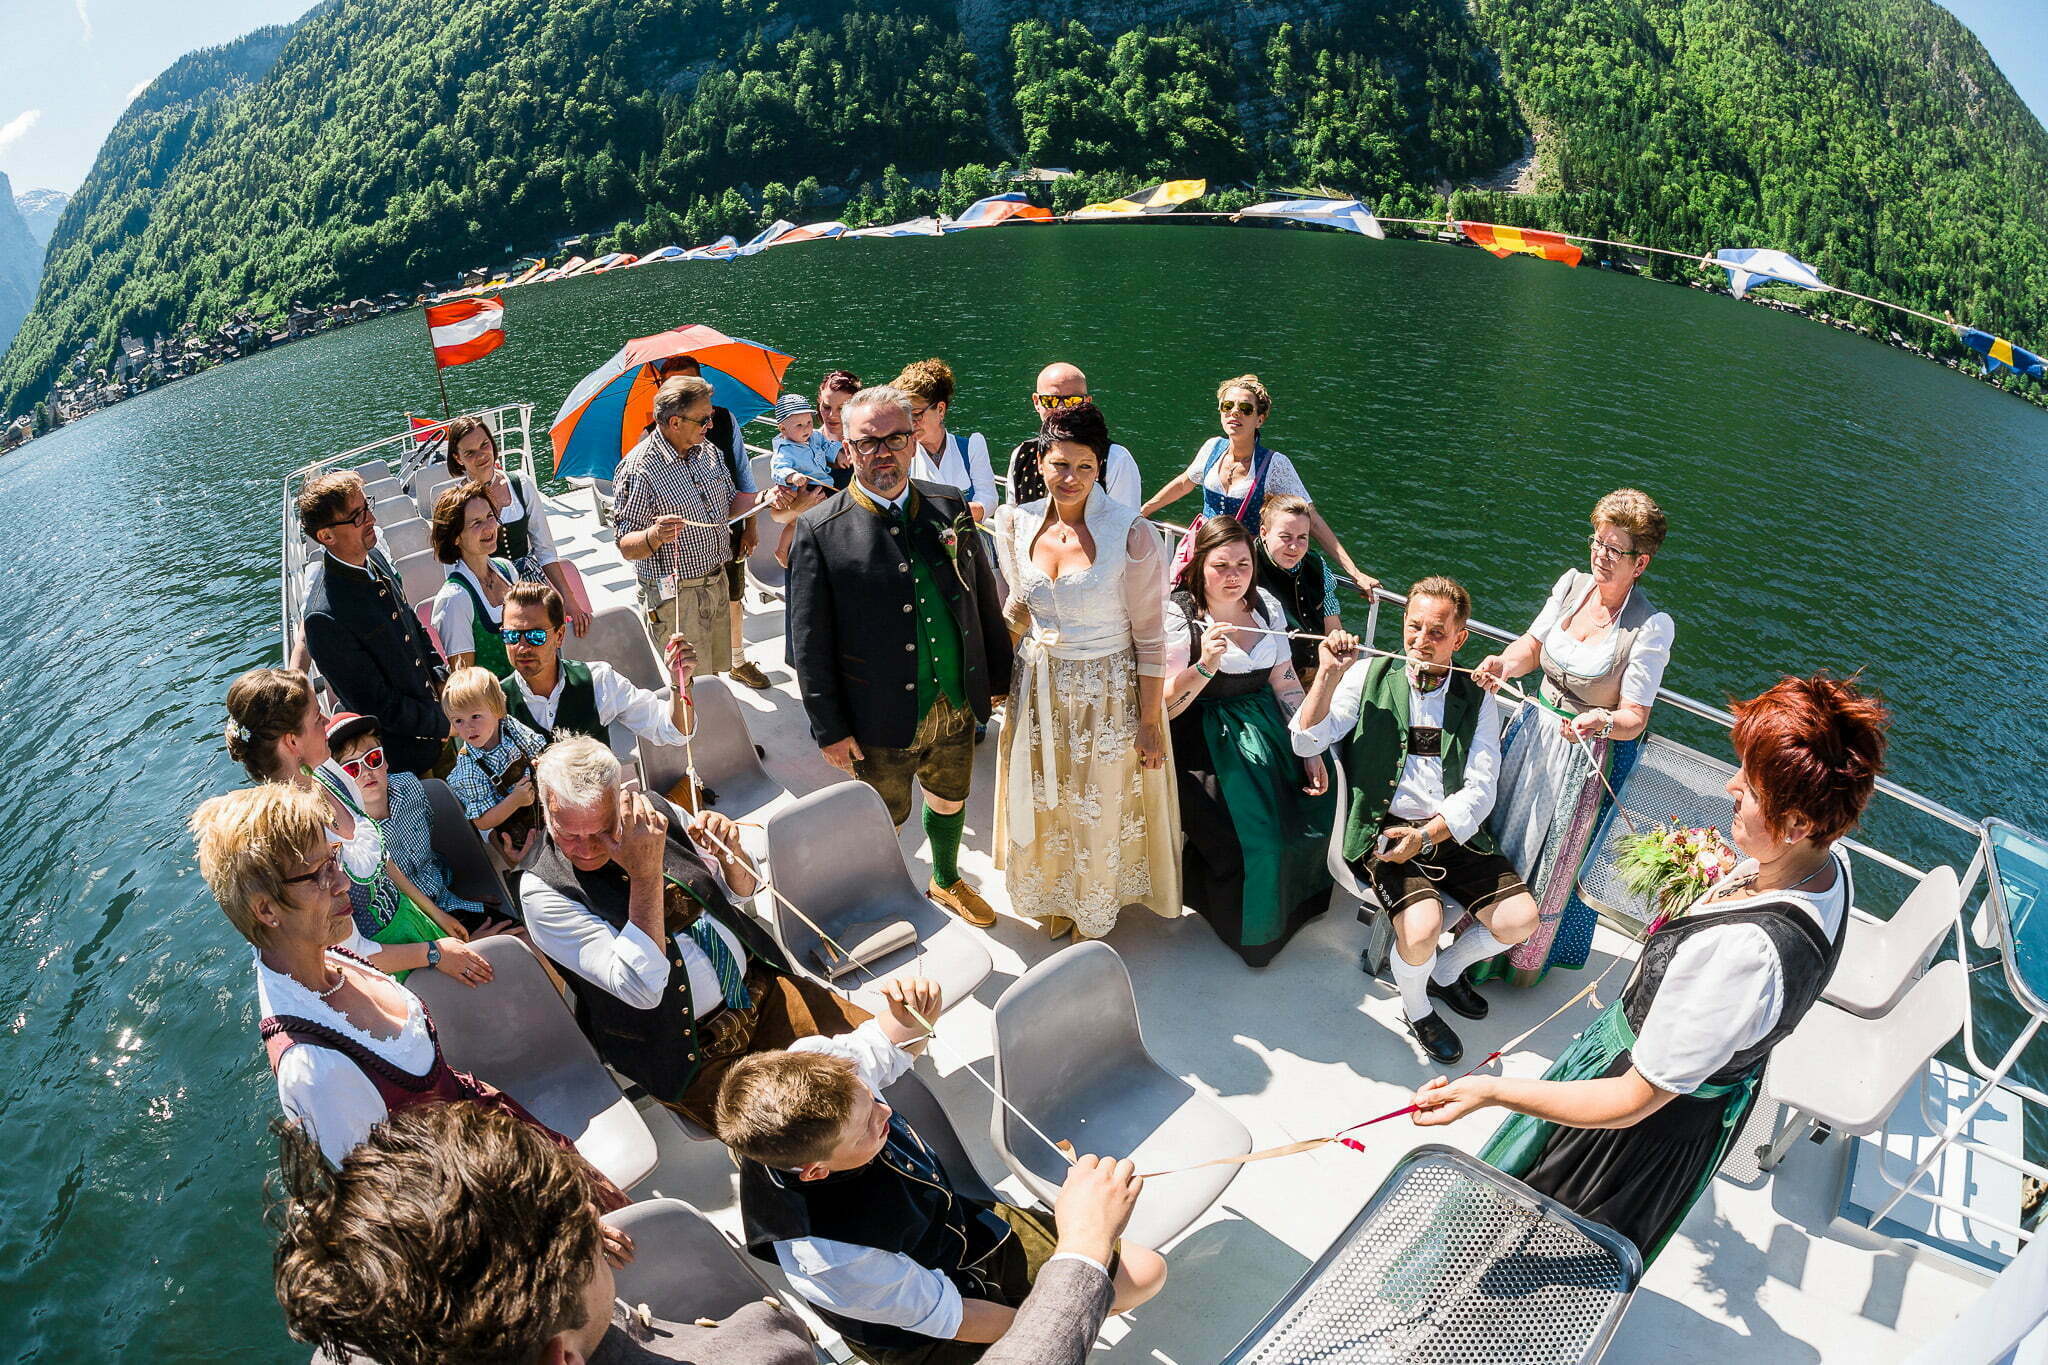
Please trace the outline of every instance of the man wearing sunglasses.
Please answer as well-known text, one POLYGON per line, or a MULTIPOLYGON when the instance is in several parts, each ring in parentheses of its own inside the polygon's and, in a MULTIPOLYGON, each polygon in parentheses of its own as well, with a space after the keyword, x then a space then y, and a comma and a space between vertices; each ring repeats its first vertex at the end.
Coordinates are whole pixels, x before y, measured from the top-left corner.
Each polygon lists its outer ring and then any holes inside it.
MULTIPOLYGON (((638 686, 603 661, 564 660, 560 655, 566 617, 564 601, 550 584, 529 581, 515 584, 503 607, 501 636, 514 671, 501 679, 511 716, 551 741, 559 732, 603 736, 614 722, 653 744, 672 746, 683 744, 687 690, 678 685, 669 701, 638 686)), ((696 670, 696 652, 688 642, 672 635, 664 651, 671 675, 689 679, 696 670)))
POLYGON ((302 486, 296 504, 303 531, 323 548, 312 569, 301 611, 306 645, 314 663, 346 710, 376 718, 392 767, 424 777, 446 770, 449 726, 437 700, 447 666, 405 596, 394 570, 376 549, 377 527, 360 477, 351 471, 315 474, 302 486))
MULTIPOLYGON (((1032 399, 1034 414, 1040 423, 1053 412, 1093 402, 1085 374, 1068 362, 1052 362, 1039 373, 1032 399)), ((1012 449, 1008 470, 1009 501, 1020 505, 1048 496, 1038 466, 1042 439, 1035 434, 1012 449)), ((1132 455, 1124 446, 1112 443, 1103 468, 1102 485, 1105 496, 1136 509, 1144 500, 1141 474, 1132 455)))
POLYGON ((974 925, 992 925, 995 913, 959 873, 957 859, 973 765, 975 726, 989 718, 991 698, 1008 694, 1013 658, 1000 595, 981 534, 957 490, 907 477, 916 450, 909 396, 895 387, 879 386, 854 394, 841 413, 855 478, 846 490, 798 518, 789 553, 787 600, 789 653, 816 742, 829 762, 875 787, 899 828, 911 815, 913 780, 924 789, 924 828, 931 843, 931 899, 974 925))

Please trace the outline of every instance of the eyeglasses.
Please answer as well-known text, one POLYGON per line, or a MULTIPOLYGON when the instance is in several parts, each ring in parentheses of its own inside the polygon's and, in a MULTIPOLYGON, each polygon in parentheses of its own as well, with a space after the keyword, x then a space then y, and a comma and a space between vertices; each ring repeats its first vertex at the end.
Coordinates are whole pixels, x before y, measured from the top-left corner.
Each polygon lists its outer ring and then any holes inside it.
POLYGON ((899 453, 911 442, 914 433, 908 431, 899 431, 881 437, 853 439, 847 443, 854 453, 866 457, 871 457, 885 450, 891 453, 899 453))
POLYGON ((382 746, 374 747, 355 759, 340 761, 340 767, 351 778, 359 777, 364 771, 377 772, 385 767, 385 754, 382 746))
POLYGON ((366 501, 354 511, 326 524, 328 528, 350 525, 360 527, 368 523, 373 517, 373 511, 366 501))
POLYGON ((1226 400, 1219 400, 1219 413, 1223 415, 1230 415, 1234 413, 1247 416, 1254 415, 1259 411, 1256 402, 1245 400, 1226 400))
POLYGON ((675 420, 687 422, 697 427, 706 427, 714 420, 715 414, 707 414, 702 417, 686 414, 677 414, 675 420))
POLYGON ((926 413, 930 411, 932 405, 928 404, 926 406, 920 407, 914 407, 910 409, 910 417, 914 423, 922 420, 926 413))
POLYGON ((282 878, 281 883, 286 886, 303 883, 337 880, 342 872, 338 850, 330 850, 326 857, 308 873, 282 878))
POLYGON ((1056 411, 1077 407, 1092 402, 1092 396, 1087 393, 1075 395, 1058 395, 1039 393, 1034 393, 1033 401, 1039 408, 1056 411))
POLYGON ((1632 547, 1617 547, 1602 540, 1596 535, 1588 536, 1588 544, 1592 555, 1598 558, 1621 557, 1631 557, 1639 552, 1632 547))
POLYGON ((545 643, 551 633, 550 629, 508 629, 500 629, 501 642, 507 646, 521 643, 537 647, 545 643))

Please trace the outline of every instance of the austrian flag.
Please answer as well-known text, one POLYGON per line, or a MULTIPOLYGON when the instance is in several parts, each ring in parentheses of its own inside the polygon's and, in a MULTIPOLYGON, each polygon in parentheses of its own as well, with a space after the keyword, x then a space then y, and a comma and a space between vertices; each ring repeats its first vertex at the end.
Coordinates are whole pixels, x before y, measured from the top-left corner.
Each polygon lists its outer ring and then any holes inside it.
POLYGON ((489 354, 504 343, 503 304, 501 299, 466 299, 426 307, 425 314, 437 367, 444 368, 465 364, 489 354))

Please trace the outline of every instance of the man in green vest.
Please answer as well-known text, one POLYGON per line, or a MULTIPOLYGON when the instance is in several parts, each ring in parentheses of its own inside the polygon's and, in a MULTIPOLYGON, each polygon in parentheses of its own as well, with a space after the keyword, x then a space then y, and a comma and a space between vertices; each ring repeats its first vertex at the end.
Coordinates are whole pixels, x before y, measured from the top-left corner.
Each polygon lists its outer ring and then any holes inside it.
POLYGON ((1404 660, 1378 656, 1360 669, 1360 641, 1341 630, 1323 640, 1317 677, 1291 723, 1295 752, 1307 757, 1335 745, 1351 787, 1342 852, 1393 920, 1396 952, 1390 963, 1410 1031, 1430 1058, 1447 1065, 1462 1057, 1462 1043, 1434 1008, 1438 1000, 1469 1020, 1485 1017, 1488 1003, 1464 977, 1469 968, 1526 940, 1537 925, 1537 907, 1523 881, 1482 828, 1494 802, 1500 765, 1500 719, 1494 698, 1450 664, 1469 634, 1470 596, 1455 580, 1435 575, 1410 587, 1403 623, 1404 660), (1477 919, 1449 949, 1438 953, 1446 898, 1453 898, 1477 919))
MULTIPOLYGON (((560 656, 566 617, 564 601, 552 585, 523 581, 510 588, 501 617, 506 650, 514 671, 502 679, 511 716, 551 740, 573 732, 604 740, 608 726, 616 722, 655 745, 680 746, 684 741, 686 691, 677 687, 670 701, 636 685, 602 661, 565 660, 560 656)), ((671 636, 666 653, 672 671, 679 658, 695 661, 694 649, 679 636, 671 636)))

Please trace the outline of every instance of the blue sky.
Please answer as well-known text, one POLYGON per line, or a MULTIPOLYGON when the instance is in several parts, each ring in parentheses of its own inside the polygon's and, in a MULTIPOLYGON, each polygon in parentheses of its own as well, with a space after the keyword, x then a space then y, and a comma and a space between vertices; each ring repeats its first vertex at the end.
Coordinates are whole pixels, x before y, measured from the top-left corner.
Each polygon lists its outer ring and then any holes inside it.
MULTIPOLYGON (((0 169, 11 177, 16 191, 46 187, 73 191, 86 173, 106 133, 142 87, 172 61, 187 51, 222 43, 262 25, 292 19, 308 10, 313 0, 9 0, 0 17, 0 169)), ((1941 0, 1976 32, 2037 117, 2048 118, 2048 0, 1941 0)))

